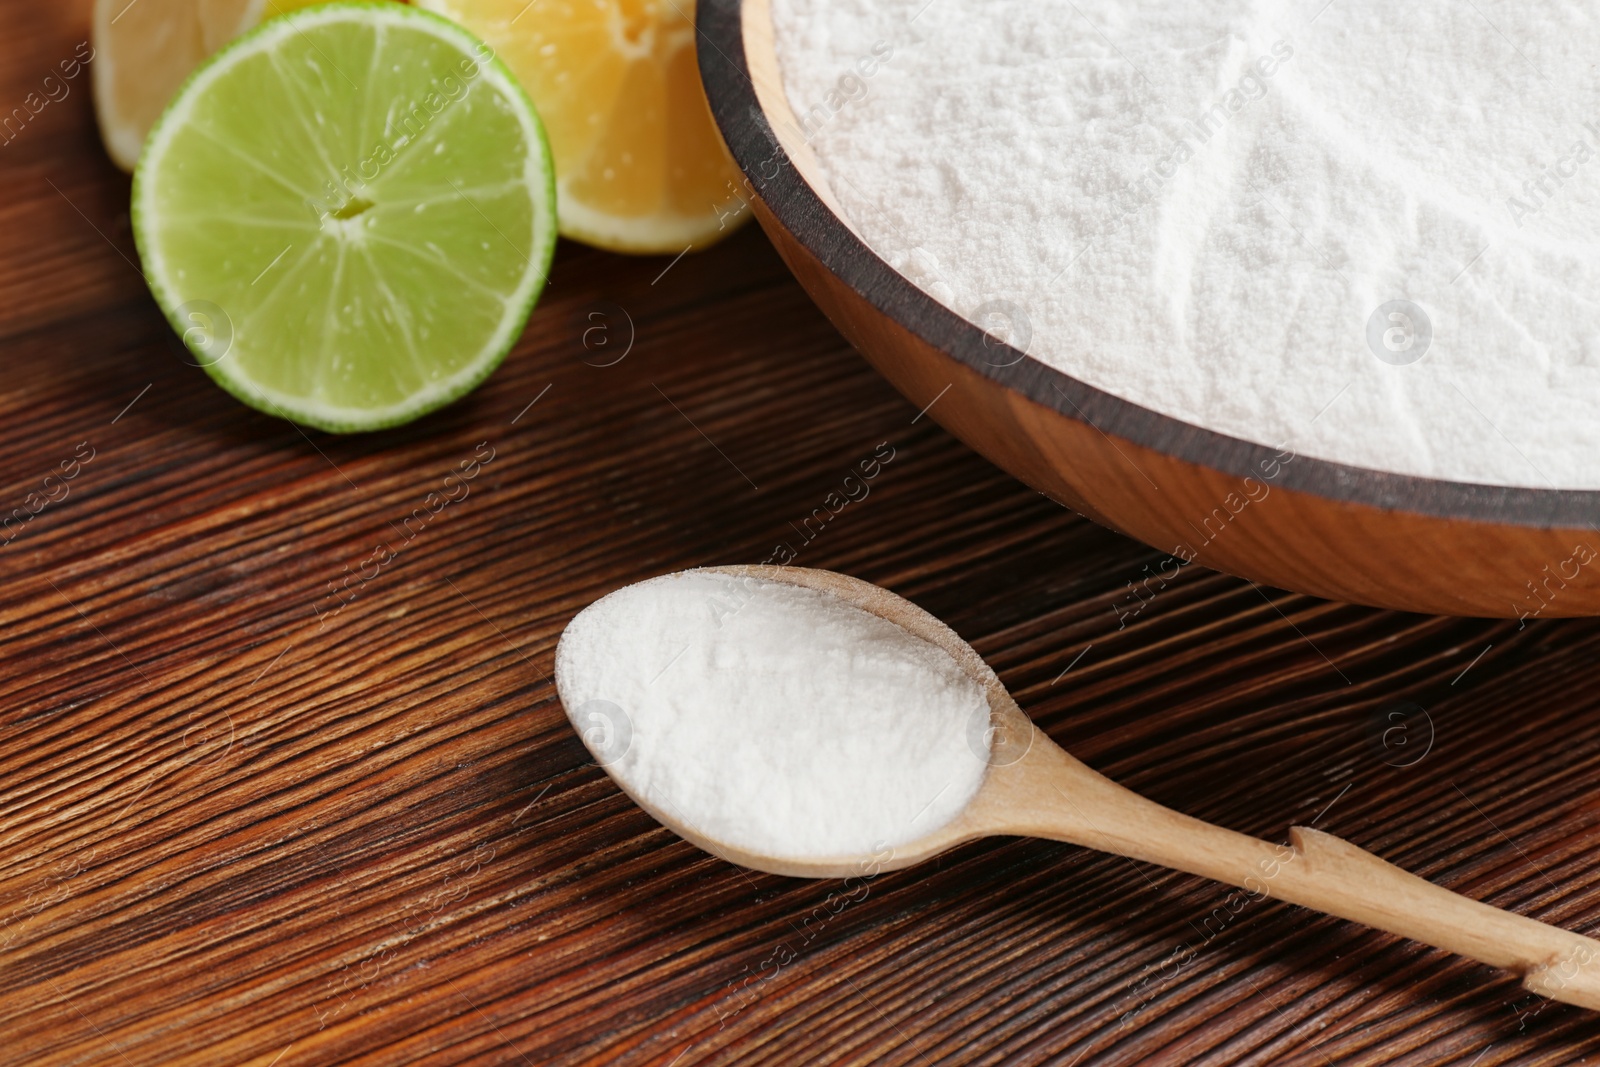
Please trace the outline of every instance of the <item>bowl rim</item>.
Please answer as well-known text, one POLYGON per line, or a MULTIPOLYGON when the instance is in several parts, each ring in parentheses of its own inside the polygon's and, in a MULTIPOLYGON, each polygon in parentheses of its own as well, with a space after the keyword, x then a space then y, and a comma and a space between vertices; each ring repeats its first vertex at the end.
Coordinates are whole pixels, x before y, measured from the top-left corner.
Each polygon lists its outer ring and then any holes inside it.
POLYGON ((742 20, 744 0, 700 0, 696 14, 698 65, 712 115, 750 191, 758 196, 777 221, 826 269, 884 315, 927 344, 988 379, 1094 431, 1236 478, 1257 477, 1277 465, 1273 484, 1334 501, 1439 518, 1535 528, 1596 528, 1600 515, 1600 490, 1547 489, 1464 482, 1381 471, 1295 453, 1287 463, 1279 449, 1224 434, 1150 409, 1086 383, 998 340, 919 289, 870 249, 801 176, 765 116, 747 65, 742 20))

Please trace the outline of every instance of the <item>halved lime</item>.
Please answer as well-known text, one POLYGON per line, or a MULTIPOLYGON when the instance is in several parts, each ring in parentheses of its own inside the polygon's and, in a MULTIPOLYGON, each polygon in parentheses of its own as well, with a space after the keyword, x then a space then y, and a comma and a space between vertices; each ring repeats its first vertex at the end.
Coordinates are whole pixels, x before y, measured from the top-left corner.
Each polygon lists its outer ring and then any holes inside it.
POLYGON ((324 4, 271 20, 217 53, 191 76, 152 131, 134 176, 132 219, 146 277, 157 300, 200 364, 229 392, 260 410, 334 432, 369 430, 406 422, 462 396, 492 372, 519 335, 546 278, 556 233, 554 183, 545 133, 525 92, 487 46, 456 24, 398 3, 324 4))

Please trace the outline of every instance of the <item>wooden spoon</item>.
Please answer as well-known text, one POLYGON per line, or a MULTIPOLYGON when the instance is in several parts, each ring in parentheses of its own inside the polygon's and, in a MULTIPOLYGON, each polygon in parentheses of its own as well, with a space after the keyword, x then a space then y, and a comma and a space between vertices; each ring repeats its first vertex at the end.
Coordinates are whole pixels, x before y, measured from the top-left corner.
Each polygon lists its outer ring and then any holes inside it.
POLYGON ((1031 836, 1067 842, 1199 875, 1429 944, 1519 974, 1527 990, 1553 1000, 1600 1010, 1600 942, 1465 898, 1406 872, 1334 836, 1302 826, 1289 829, 1290 845, 1276 845, 1177 813, 1123 788, 1072 757, 1032 724, 981 657, 951 629, 910 602, 880 587, 832 572, 791 567, 747 566, 711 568, 722 573, 796 585, 825 592, 885 619, 947 652, 987 692, 993 733, 988 767, 978 792, 957 818, 915 841, 873 853, 816 859, 757 853, 708 837, 647 797, 626 791, 661 823, 712 854, 744 866, 782 875, 819 878, 857 876, 910 866, 967 841, 993 835, 1031 836))

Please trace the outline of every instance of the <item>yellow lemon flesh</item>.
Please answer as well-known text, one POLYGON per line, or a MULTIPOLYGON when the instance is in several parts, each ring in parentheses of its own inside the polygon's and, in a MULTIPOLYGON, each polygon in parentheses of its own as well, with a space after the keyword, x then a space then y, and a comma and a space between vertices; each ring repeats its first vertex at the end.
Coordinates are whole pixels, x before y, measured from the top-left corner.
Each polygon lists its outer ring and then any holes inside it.
POLYGON ((729 233, 750 214, 738 195, 739 173, 722 142, 706 104, 696 65, 693 0, 417 0, 417 5, 457 21, 486 41, 526 87, 548 131, 556 167, 559 223, 563 235, 606 249, 638 253, 676 253, 706 246, 729 233))
POLYGON ((133 171, 147 134, 187 76, 208 56, 264 19, 318 1, 314 0, 96 0, 91 21, 95 61, 91 66, 96 110, 103 141, 111 158, 122 170, 133 171))

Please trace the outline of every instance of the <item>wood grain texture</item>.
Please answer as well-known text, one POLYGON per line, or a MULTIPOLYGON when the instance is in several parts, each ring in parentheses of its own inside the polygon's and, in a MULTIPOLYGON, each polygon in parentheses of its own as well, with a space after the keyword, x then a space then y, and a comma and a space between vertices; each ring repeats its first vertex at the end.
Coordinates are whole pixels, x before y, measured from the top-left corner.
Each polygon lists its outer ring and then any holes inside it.
MULTIPOLYGON (((1600 1054, 1600 1020, 1532 997, 1481 967, 1268 901, 1242 905, 1217 885, 1060 844, 1000 839, 971 845, 840 901, 840 886, 735 870, 679 841, 622 798, 567 726, 548 680, 555 639, 574 611, 618 585, 691 564, 758 562, 787 540, 801 564, 851 572, 914 599, 972 641, 1043 729, 1095 768, 1173 808, 1273 841, 1309 822, 1445 886, 1586 934, 1600 926, 1600 628, 1589 622, 1504 623, 1383 613, 1281 593, 1189 566, 1152 596, 1160 555, 1078 518, 996 470, 907 404, 838 338, 754 229, 672 266, 565 247, 527 334, 501 370, 468 399, 409 428, 351 440, 306 433, 243 409, 182 360, 130 261, 126 181, 102 158, 82 80, 0 150, 0 490, 15 508, 85 440, 95 456, 0 554, 0 1062, 36 1064, 888 1064, 1571 1064, 1600 1054), (481 441, 496 449, 466 498, 442 510, 321 627, 313 607, 367 559, 481 441), (805 544, 796 529, 881 441, 896 451, 871 488, 805 544), (601 300, 613 338, 636 326, 634 348, 614 367, 580 342, 601 300)), ((0 4, 0 105, 17 102, 83 38, 87 11, 68 5, 0 4)))
POLYGON ((798 278, 844 335, 915 404, 935 403, 929 414, 971 446, 1029 484, 1098 521, 1183 558, 1261 582, 1332 598, 1397 609, 1510 618, 1600 615, 1600 577, 1584 561, 1600 558, 1600 492, 1486 486, 1376 472, 1299 454, 1293 437, 1272 447, 1233 438, 1157 413, 1062 373, 989 336, 913 286, 868 248, 841 214, 782 88, 766 0, 709 0, 700 7, 702 73, 719 127, 746 176, 741 192, 798 278))

